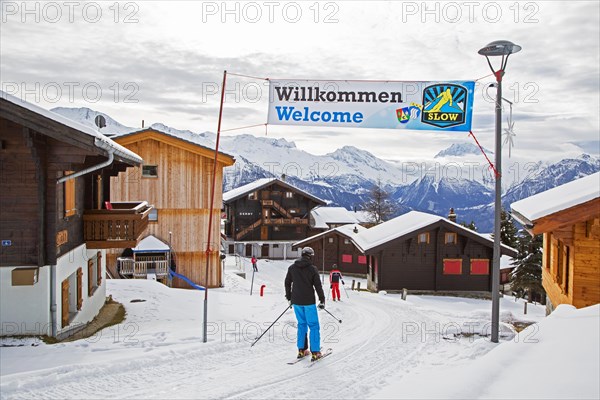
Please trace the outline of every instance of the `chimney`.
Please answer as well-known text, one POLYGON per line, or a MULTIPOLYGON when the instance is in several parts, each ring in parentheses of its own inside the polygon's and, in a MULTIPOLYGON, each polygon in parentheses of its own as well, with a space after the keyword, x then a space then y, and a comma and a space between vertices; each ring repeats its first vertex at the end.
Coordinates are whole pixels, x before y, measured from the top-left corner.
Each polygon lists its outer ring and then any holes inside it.
POLYGON ((281 175, 281 179, 284 183, 286 180, 286 175, 284 174, 281 175))
POLYGON ((142 120, 142 122, 141 127, 144 128, 144 120, 142 120))
POLYGON ((457 215, 455 213, 453 208, 451 208, 447 218, 449 218, 447 219, 453 222, 456 222, 457 215))

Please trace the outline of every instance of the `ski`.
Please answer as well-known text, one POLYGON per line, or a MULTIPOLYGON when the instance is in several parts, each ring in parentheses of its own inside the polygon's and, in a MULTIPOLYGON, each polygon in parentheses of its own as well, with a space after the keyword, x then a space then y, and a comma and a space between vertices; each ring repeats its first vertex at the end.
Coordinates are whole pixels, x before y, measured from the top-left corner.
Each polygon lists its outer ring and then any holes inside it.
POLYGON ((298 358, 292 361, 287 363, 288 365, 292 365, 297 363, 305 359, 306 358, 310 358, 310 352, 309 354, 304 356, 305 357, 299 358, 298 358))
POLYGON ((328 348, 322 353, 322 357, 316 360, 311 360, 311 362, 310 364, 305 367, 308 368, 309 368, 315 365, 315 364, 323 359, 328 356, 332 354, 332 348, 328 348))
POLYGON ((310 358, 310 356, 306 356, 304 357, 295 359, 294 361, 288 362, 286 363, 289 365, 293 365, 307 358, 310 358))

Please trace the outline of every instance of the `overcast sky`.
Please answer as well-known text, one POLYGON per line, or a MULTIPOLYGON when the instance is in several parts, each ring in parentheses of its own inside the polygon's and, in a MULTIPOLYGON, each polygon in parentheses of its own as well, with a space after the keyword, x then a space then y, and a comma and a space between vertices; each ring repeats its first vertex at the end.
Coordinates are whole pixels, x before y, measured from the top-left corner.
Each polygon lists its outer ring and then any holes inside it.
MULTIPOLYGON (((495 88, 486 89, 493 79, 485 59, 476 52, 490 41, 505 39, 523 46, 523 51, 510 57, 504 81, 504 97, 514 103, 515 156, 533 161, 554 160, 587 152, 598 156, 599 149, 600 3, 595 1, 464 2, 378 1, 238 2, 146 1, 126 2, 27 2, 3 0, 0 48, 2 90, 46 107, 88 107, 108 114, 126 126, 138 127, 158 121, 178 129, 216 132, 223 71, 260 78, 404 80, 472 80, 482 78, 476 87, 473 130, 484 147, 494 149, 494 104, 484 96, 495 96, 495 88)), ((268 137, 282 137, 315 154, 325 154, 347 144, 362 148, 382 158, 399 160, 429 157, 453 143, 472 141, 465 133, 420 131, 347 129, 268 126, 268 137)), ((266 123, 268 91, 264 80, 229 76, 223 123, 223 130, 266 123)), ((223 132, 228 135, 247 133, 265 136, 265 127, 223 132)))

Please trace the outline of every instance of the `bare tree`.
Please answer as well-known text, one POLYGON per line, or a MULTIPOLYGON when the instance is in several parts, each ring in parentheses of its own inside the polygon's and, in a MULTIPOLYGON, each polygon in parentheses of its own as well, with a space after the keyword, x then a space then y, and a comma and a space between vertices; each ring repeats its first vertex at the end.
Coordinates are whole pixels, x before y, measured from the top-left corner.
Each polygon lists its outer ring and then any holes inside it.
POLYGON ((382 187, 381 181, 378 177, 377 183, 372 188, 368 199, 363 204, 363 209, 369 214, 371 221, 376 224, 379 224, 390 219, 394 214, 396 209, 395 204, 391 201, 389 193, 382 187))

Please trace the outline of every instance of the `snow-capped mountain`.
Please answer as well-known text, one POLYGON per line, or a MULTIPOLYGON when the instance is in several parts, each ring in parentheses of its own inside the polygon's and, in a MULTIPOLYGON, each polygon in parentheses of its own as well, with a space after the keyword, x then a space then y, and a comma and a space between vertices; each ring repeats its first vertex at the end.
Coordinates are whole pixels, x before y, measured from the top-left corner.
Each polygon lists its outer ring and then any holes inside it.
MULTIPOLYGON (((435 155, 436 162, 411 163, 403 166, 380 159, 368 152, 352 146, 346 146, 324 155, 315 155, 297 148, 295 143, 281 138, 259 137, 243 134, 235 136, 222 136, 220 150, 235 157, 236 163, 224 171, 223 191, 227 191, 261 178, 284 176, 288 182, 336 206, 343 206, 349 209, 359 208, 368 197, 373 185, 379 181, 397 204, 397 213, 401 214, 410 210, 419 210, 446 216, 450 208, 454 208, 460 223, 474 221, 480 232, 491 232, 493 227, 494 180, 485 161, 481 162, 481 150, 472 143, 456 143, 435 155), (473 160, 477 160, 478 170, 473 169, 473 160), (418 165, 417 171, 412 167, 418 165)), ((511 169, 507 169, 503 180, 506 190, 502 198, 504 207, 508 209, 513 202, 600 170, 600 158, 584 154, 577 158, 563 160, 552 164, 528 163, 527 174, 510 176, 511 169)), ((100 114, 105 116, 107 126, 100 131, 111 136, 138 130, 124 126, 106 115, 86 108, 57 108, 52 111, 94 128, 94 118, 100 114)), ((208 147, 215 147, 216 134, 210 132, 197 133, 187 130, 180 130, 155 122, 150 127, 208 147)))
MULTIPOLYGON (((472 143, 454 143, 449 147, 441 151, 434 156, 434 158, 449 157, 461 157, 467 155, 480 155, 481 151, 478 146, 472 143)), ((485 152, 489 155, 493 154, 493 151, 483 148, 485 152)))
POLYGON ((51 111, 73 120, 91 128, 97 130, 106 135, 128 133, 138 129, 123 125, 110 117, 110 116, 104 113, 92 110, 84 107, 80 108, 57 107, 50 110, 51 111), (95 118, 99 115, 104 117, 106 121, 106 126, 99 130, 95 123, 95 118))

